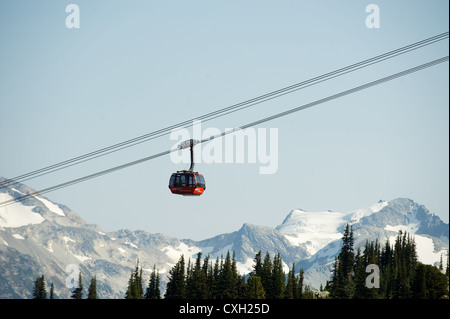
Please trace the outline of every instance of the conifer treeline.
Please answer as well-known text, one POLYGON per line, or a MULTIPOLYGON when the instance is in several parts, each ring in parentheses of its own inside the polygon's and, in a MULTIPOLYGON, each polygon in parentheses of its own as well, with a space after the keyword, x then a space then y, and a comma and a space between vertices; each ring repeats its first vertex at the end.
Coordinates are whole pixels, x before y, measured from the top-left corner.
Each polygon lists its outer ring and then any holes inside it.
POLYGON ((387 241, 383 247, 377 242, 366 242, 363 253, 358 247, 355 255, 353 246, 354 242, 352 228, 347 225, 344 232, 340 254, 335 258, 331 281, 327 283, 326 290, 330 291, 330 297, 338 299, 377 299, 381 298, 410 299, 420 299, 425 298, 429 299, 448 298, 449 292, 448 288, 449 268, 448 259, 445 275, 443 271, 442 256, 439 268, 433 266, 420 263, 417 258, 416 245, 413 238, 405 232, 399 232, 393 246, 387 241), (379 271, 378 275, 378 286, 367 285, 368 272, 366 272, 369 265, 375 265, 379 271))
POLYGON ((246 275, 240 275, 237 270, 235 254, 231 257, 228 251, 225 260, 221 258, 211 262, 209 254, 202 261, 202 252, 198 253, 195 262, 191 263, 189 259, 187 267, 183 254, 169 273, 168 281, 164 298, 169 299, 262 299, 266 298, 277 299, 285 298, 289 299, 312 298, 312 294, 309 288, 303 289, 303 271, 301 270, 299 275, 295 277, 295 265, 293 265, 287 277, 283 269, 280 254, 276 254, 272 259, 268 252, 262 261, 261 250, 255 255, 253 270, 246 279, 246 275))
POLYGON ((130 278, 128 282, 128 287, 125 295, 125 299, 161 299, 160 286, 160 281, 159 274, 156 270, 156 266, 155 264, 150 277, 149 284, 147 288, 145 295, 144 293, 142 272, 142 268, 139 269, 139 260, 138 258, 135 270, 131 274, 130 278))
MULTIPOLYGON (((267 252, 263 261, 261 251, 255 255, 253 270, 249 275, 247 281, 245 275, 240 275, 237 270, 235 254, 231 257, 229 251, 224 259, 219 257, 213 262, 208 254, 202 261, 202 252, 198 253, 195 261, 188 260, 187 265, 183 254, 169 272, 168 280, 164 297, 166 299, 261 299, 268 298, 279 299, 283 298, 288 299, 313 298, 313 294, 309 286, 303 287, 303 271, 301 270, 299 276, 295 276, 295 265, 293 265, 287 277, 282 267, 282 260, 279 253, 272 259, 267 252)), ((124 297, 128 299, 161 299, 161 295, 159 286, 160 282, 159 275, 154 268, 145 294, 144 296, 142 282, 142 268, 139 270, 139 260, 129 279, 127 292, 124 297)))
MULTIPOLYGON (((135 269, 131 273, 124 298, 129 299, 208 299, 307 299, 328 297, 338 299, 423 298, 436 299, 449 297, 449 266, 448 255, 445 275, 441 258, 439 268, 418 262, 415 242, 411 236, 400 231, 393 246, 388 240, 382 248, 378 241, 366 243, 363 251, 358 248, 355 254, 354 247, 353 229, 347 225, 342 240, 342 248, 334 263, 331 279, 327 284, 323 293, 313 292, 309 286, 304 286, 303 268, 296 277, 295 263, 286 276, 280 254, 273 255, 273 260, 268 252, 262 257, 261 250, 256 254, 252 272, 247 276, 238 273, 236 263, 235 254, 231 257, 229 251, 225 258, 217 258, 213 262, 208 254, 202 261, 202 252, 198 253, 195 261, 188 260, 187 265, 183 254, 169 272, 165 295, 161 296, 160 285, 160 275, 154 266, 144 294, 144 282, 138 258, 135 269), (367 287, 369 265, 374 265, 379 269, 378 280, 379 286, 367 287)), ((33 296, 37 299, 47 299, 44 276, 36 278, 33 296)), ((77 286, 72 292, 71 299, 83 299, 83 286, 80 272, 77 286)), ((96 279, 94 275, 89 286, 87 299, 97 299, 96 279)), ((53 299, 53 282, 50 291, 50 298, 53 299)))
MULTIPOLYGON (((254 259, 253 270, 246 281, 246 276, 238 273, 236 263, 235 254, 231 257, 229 251, 224 259, 219 257, 213 262, 208 254, 202 261, 202 252, 198 253, 195 261, 188 260, 187 267, 183 254, 169 272, 168 280, 165 293, 163 297, 167 299, 260 299, 268 298, 275 299, 290 299, 313 298, 313 294, 309 286, 303 287, 303 270, 295 277, 295 263, 287 276, 283 270, 283 263, 279 253, 272 258, 268 252, 262 260, 262 254, 259 250, 254 259)), ((124 299, 161 299, 160 282, 160 276, 155 265, 152 272, 144 295, 143 269, 139 265, 139 258, 129 278, 127 290, 124 299)), ((47 299, 44 276, 36 278, 33 296, 38 299, 47 299)), ((71 299, 83 299, 83 288, 82 277, 80 271, 77 287, 73 289, 71 299)), ((96 277, 93 277, 89 286, 87 299, 97 299, 96 277)), ((53 282, 50 296, 53 300, 53 282)))
MULTIPOLYGON (((35 284, 32 295, 33 295, 33 299, 47 299, 47 294, 45 281, 44 274, 36 279, 35 284)), ((83 299, 83 293, 84 295, 83 289, 82 276, 80 271, 79 273, 78 280, 78 284, 73 290, 71 296, 72 299, 83 299)), ((90 284, 88 288, 88 294, 87 299, 98 299, 97 292, 97 288, 96 275, 91 280, 90 284)), ((54 299, 54 285, 55 284, 51 283, 49 299, 54 299)))

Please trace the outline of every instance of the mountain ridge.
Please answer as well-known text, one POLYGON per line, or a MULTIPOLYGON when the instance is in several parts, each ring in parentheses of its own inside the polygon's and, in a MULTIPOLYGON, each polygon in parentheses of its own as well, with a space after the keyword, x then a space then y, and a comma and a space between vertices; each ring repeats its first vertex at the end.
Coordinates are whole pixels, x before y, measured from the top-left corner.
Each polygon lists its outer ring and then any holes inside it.
MULTIPOLYGON (((383 240, 394 238, 399 230, 411 231, 418 242, 419 257, 432 264, 439 260, 439 254, 448 253, 448 225, 421 205, 410 199, 399 198, 388 202, 380 201, 368 208, 342 212, 309 212, 297 209, 292 210, 278 227, 261 226, 245 223, 236 231, 201 240, 181 239, 160 234, 152 234, 142 230, 122 229, 106 233, 99 225, 87 223, 68 207, 54 202, 38 194, 20 203, 0 208, 0 267, 5 270, 0 276, 0 298, 30 298, 33 285, 37 276, 44 274, 49 284, 54 282, 56 294, 59 298, 69 298, 71 291, 66 285, 66 280, 70 273, 67 269, 68 265, 77 265, 86 280, 95 275, 98 283, 99 298, 123 298, 130 274, 138 258, 147 279, 155 264, 161 275, 163 290, 168 272, 183 253, 186 259, 194 259, 198 252, 211 256, 211 260, 234 252, 239 272, 245 274, 252 270, 253 259, 258 251, 281 254, 285 272, 295 263, 297 271, 305 269, 305 283, 316 289, 329 279, 332 261, 340 249, 342 230, 346 223, 353 225, 355 236, 355 248, 364 244, 365 240, 383 240)), ((14 187, 0 188, 0 202, 34 192, 24 184, 14 184, 14 187)))

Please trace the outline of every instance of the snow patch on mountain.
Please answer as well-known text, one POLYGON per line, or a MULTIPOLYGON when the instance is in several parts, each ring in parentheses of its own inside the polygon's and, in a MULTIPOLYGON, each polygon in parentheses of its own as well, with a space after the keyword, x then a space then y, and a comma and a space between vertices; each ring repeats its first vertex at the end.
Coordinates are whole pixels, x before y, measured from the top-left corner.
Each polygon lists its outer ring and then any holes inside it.
MULTIPOLYGON (((32 196, 35 198, 45 205, 50 211, 60 216, 65 216, 65 215, 62 209, 57 205, 42 197, 35 195, 36 196, 32 196)), ((29 195, 14 188, 11 188, 11 190, 18 193, 23 196, 29 195)))
MULTIPOLYGON (((36 206, 32 206, 18 205, 14 204, 0 207, 0 226, 7 228, 15 228, 32 224, 38 224, 42 223, 45 219, 39 214, 33 211, 36 206)), ((14 199, 12 196, 6 193, 0 193, 0 202, 10 201, 14 199)))
POLYGON ((76 241, 66 236, 63 236, 63 239, 67 245, 69 241, 70 242, 76 243, 76 241))
POLYGON ((13 234, 12 236, 17 239, 24 240, 25 240, 25 238, 19 234, 13 234))
POLYGON ((194 255, 201 251, 201 249, 197 247, 193 246, 189 246, 186 244, 182 242, 180 242, 178 246, 174 247, 175 246, 167 246, 163 248, 162 249, 163 252, 172 260, 174 264, 178 261, 181 255, 185 255, 184 256, 186 263, 189 258, 193 258, 194 255))
POLYGON ((42 202, 50 211, 60 216, 65 216, 65 215, 62 209, 57 205, 53 203, 48 200, 41 197, 35 196, 35 198, 42 202))
POLYGON ((360 222, 360 220, 364 217, 370 216, 371 215, 380 211, 385 207, 388 206, 389 202, 381 200, 379 202, 367 208, 350 211, 351 217, 349 221, 352 225, 352 223, 360 222))
POLYGON ((253 271, 254 260, 252 258, 248 258, 243 262, 236 262, 236 268, 239 274, 247 274, 253 271))
POLYGON ((80 255, 79 255, 72 253, 71 253, 74 257, 78 259, 82 263, 87 260, 92 259, 92 258, 80 255))
POLYGON ((390 231, 399 232, 399 231, 411 233, 415 233, 417 231, 418 227, 418 225, 417 224, 414 224, 410 225, 395 225, 397 226, 386 225, 384 229, 390 231))
POLYGON ((138 249, 140 248, 136 245, 128 241, 123 244, 125 244, 130 246, 136 249, 138 249))
POLYGON ((297 246, 304 246, 309 256, 312 256, 331 242, 340 239, 342 236, 341 228, 347 223, 353 224, 358 222, 363 218, 371 215, 379 211, 389 203, 381 201, 365 209, 359 209, 348 212, 335 212, 331 211, 313 212, 309 212, 299 209, 292 210, 280 226, 277 227, 277 230, 284 234, 291 244, 297 246))

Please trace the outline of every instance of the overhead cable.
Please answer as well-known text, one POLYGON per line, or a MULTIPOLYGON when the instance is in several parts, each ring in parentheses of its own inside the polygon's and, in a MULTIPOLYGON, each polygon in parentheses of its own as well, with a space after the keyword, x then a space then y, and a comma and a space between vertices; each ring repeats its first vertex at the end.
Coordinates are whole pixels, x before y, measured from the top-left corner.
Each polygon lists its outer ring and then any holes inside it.
MULTIPOLYGON (((305 109, 315 106, 355 93, 393 80, 434 66, 448 61, 450 56, 446 56, 417 66, 379 79, 341 92, 289 110, 275 114, 271 116, 243 125, 238 128, 225 131, 199 141, 199 143, 204 143, 212 140, 235 132, 238 130, 255 126, 281 117, 286 116, 305 109)), ((23 201, 31 197, 44 194, 49 192, 76 184, 114 172, 132 166, 164 156, 176 151, 179 151, 183 147, 179 147, 168 150, 146 157, 117 166, 75 179, 37 191, 0 203, 0 207, 23 201)))
POLYGON ((353 64, 280 89, 248 100, 184 121, 125 141, 106 147, 39 169, 12 178, 0 183, 0 189, 14 184, 15 183, 25 181, 64 169, 103 156, 164 136, 175 130, 189 127, 193 120, 199 120, 206 122, 250 107, 294 92, 335 78, 367 67, 429 45, 448 38, 450 32, 445 32, 434 36, 402 47, 353 64))

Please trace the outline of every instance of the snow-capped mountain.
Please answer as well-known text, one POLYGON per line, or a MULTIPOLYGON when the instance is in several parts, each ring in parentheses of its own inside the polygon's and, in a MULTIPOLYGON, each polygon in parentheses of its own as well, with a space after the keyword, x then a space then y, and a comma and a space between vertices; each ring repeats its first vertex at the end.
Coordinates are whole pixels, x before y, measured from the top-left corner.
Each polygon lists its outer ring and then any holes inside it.
MULTIPOLYGON (((162 234, 151 234, 141 230, 122 230, 106 232, 96 225, 88 224, 68 208, 41 196, 32 196, 22 202, 0 207, 0 294, 0 298, 30 298, 36 277, 44 274, 48 287, 53 281, 56 295, 61 298, 69 298, 72 290, 70 280, 77 276, 73 269, 80 270, 86 287, 94 274, 97 279, 97 289, 100 298, 123 298, 130 274, 138 257, 147 279, 155 263, 161 275, 163 290, 168 272, 182 254, 187 258, 196 258, 196 253, 210 254, 212 260, 225 255, 228 251, 235 252, 238 270, 244 275, 252 270, 253 259, 258 251, 281 254, 286 272, 294 262, 298 272, 302 267, 305 271, 305 282, 315 289, 329 280, 331 265, 340 249, 343 229, 348 222, 353 225, 356 247, 364 245, 364 241, 377 239, 382 242, 389 238, 392 242, 399 230, 406 230, 415 236, 420 261, 431 264, 438 262, 442 254, 445 262, 449 241, 449 226, 422 206, 409 199, 396 199, 388 202, 382 201, 367 208, 346 212, 308 212, 298 209, 292 210, 277 228, 246 224, 234 232, 199 241, 169 237, 162 234)), ((0 203, 35 192, 23 184, 17 183, 0 189, 0 203)), ((0 183, 6 181, 0 177, 0 183)))
POLYGON ((330 277, 333 262, 341 248, 341 239, 344 228, 347 223, 353 226, 355 242, 355 248, 362 248, 367 240, 372 241, 378 240, 383 245, 388 238, 392 245, 399 231, 406 231, 413 236, 416 243, 419 261, 428 264, 437 264, 442 256, 445 263, 449 247, 449 224, 444 223, 439 217, 429 212, 425 206, 415 203, 412 199, 400 198, 388 201, 381 201, 367 208, 346 212, 306 212, 298 209, 291 212, 277 229, 287 237, 293 245, 303 246, 308 253, 308 257, 297 262, 298 269, 303 268, 305 272, 305 282, 315 288, 319 287, 320 283, 325 284, 330 277))
POLYGON ((334 212, 330 211, 320 212, 308 212, 298 209, 292 210, 282 223, 277 229, 294 245, 304 247, 307 253, 307 258, 312 256, 331 242, 342 238, 342 228, 346 223, 354 224, 360 221, 364 217, 369 216, 379 211, 388 205, 384 200, 380 202, 366 209, 361 209, 348 212, 334 212))
MULTIPOLYGON (((145 272, 149 274, 155 263, 162 273, 179 259, 167 251, 182 244, 180 240, 159 234, 151 234, 141 231, 120 230, 108 233, 96 225, 88 224, 68 208, 62 205, 54 203, 41 196, 33 196, 19 203, 0 207, 0 279, 0 298, 30 298, 36 276, 44 275, 49 286, 53 281, 56 295, 61 298, 69 298, 72 290, 71 283, 67 284, 67 280, 75 277, 74 269, 80 269, 86 285, 95 274, 97 278, 99 298, 123 298, 130 273, 135 266, 138 257, 145 272)), ((0 189, 0 203, 35 191, 22 184, 15 184, 0 189)), ((0 177, 0 183, 6 181, 0 177)))

